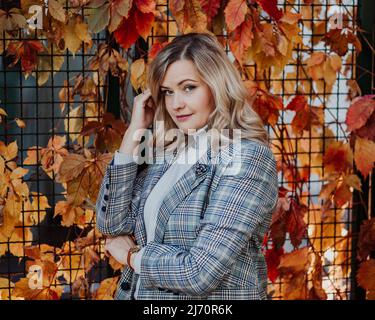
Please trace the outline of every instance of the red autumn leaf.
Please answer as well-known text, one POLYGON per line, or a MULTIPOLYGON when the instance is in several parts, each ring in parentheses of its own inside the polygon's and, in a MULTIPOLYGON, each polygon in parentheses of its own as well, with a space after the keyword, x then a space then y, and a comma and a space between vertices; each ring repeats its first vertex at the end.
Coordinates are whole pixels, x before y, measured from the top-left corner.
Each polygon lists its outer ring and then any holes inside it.
POLYGON ((7 56, 10 55, 15 56, 13 61, 10 65, 10 67, 14 66, 21 58, 22 71, 26 73, 26 74, 30 74, 34 69, 37 64, 37 54, 46 50, 43 45, 39 40, 23 40, 21 41, 14 41, 10 42, 7 48, 7 56))
POLYGON ((150 32, 155 18, 154 14, 149 12, 145 13, 133 6, 129 13, 128 19, 124 17, 118 28, 114 32, 114 36, 116 40, 123 49, 128 49, 131 45, 135 43, 139 36, 142 36, 145 40, 150 32))
POLYGON ((348 185, 344 183, 343 183, 335 190, 334 195, 334 200, 337 207, 341 207, 351 200, 352 198, 352 193, 348 185))
MULTIPOLYGON (((371 141, 375 141, 375 112, 373 112, 373 113, 364 126, 352 132, 353 134, 354 132, 355 136, 360 137, 365 138, 371 141)), ((353 148, 354 144, 352 144, 350 144, 353 148)), ((353 138, 355 137, 353 135, 353 137, 350 138, 353 138)), ((353 139, 351 139, 351 142, 352 143, 352 141, 353 139)))
POLYGON ((290 102, 286 108, 288 110, 292 110, 296 112, 296 114, 292 121, 291 125, 294 131, 297 135, 301 134, 303 130, 308 130, 314 125, 318 125, 322 124, 323 116, 323 110, 315 107, 310 106, 307 104, 307 100, 305 96, 298 95, 290 102))
POLYGON ((270 228, 270 233, 272 240, 273 244, 276 249, 282 248, 284 244, 287 230, 287 212, 291 206, 289 201, 283 188, 279 188, 279 196, 276 209, 272 216, 272 220, 270 228))
POLYGON ((353 131, 362 127, 366 124, 367 121, 374 112, 375 110, 375 95, 366 95, 364 96, 355 98, 352 102, 347 112, 345 121, 348 127, 347 128, 348 131, 353 131))
POLYGON ((272 94, 260 88, 259 87, 256 82, 252 81, 245 81, 244 83, 249 92, 250 95, 254 100, 252 104, 252 108, 259 114, 264 123, 268 123, 272 125, 276 125, 279 115, 279 110, 283 110, 283 105, 281 97, 272 94))
POLYGON ((282 10, 277 8, 277 0, 258 0, 256 1, 260 4, 264 11, 268 13, 271 17, 277 21, 280 20, 283 15, 283 11, 282 10))
POLYGON ((296 95, 287 106, 285 109, 288 110, 296 111, 297 112, 304 109, 307 104, 307 100, 305 96, 300 95, 296 95))
POLYGON ((292 245, 296 248, 301 244, 302 240, 307 234, 307 226, 304 220, 304 217, 307 212, 307 208, 305 205, 298 203, 295 199, 291 199, 291 203, 289 211, 287 213, 288 217, 287 222, 287 231, 289 232, 290 238, 292 245))
POLYGON ((113 33, 116 40, 123 49, 128 49, 131 45, 135 43, 139 36, 136 26, 134 10, 133 7, 129 13, 129 17, 127 18, 123 18, 123 19, 119 27, 113 33))
POLYGON ((153 13, 144 13, 140 10, 136 10, 135 13, 135 17, 136 27, 138 34, 144 38, 146 40, 148 35, 150 34, 151 29, 154 22, 155 17, 153 13))
POLYGON ((361 263, 357 274, 357 278, 359 285, 363 288, 367 290, 375 290, 375 276, 374 278, 375 270, 375 259, 371 259, 369 260, 361 263))
POLYGON ((213 18, 217 15, 218 11, 219 7, 220 9, 221 1, 219 0, 200 0, 200 2, 203 12, 207 15, 208 23, 210 23, 213 18))
POLYGON ((328 172, 345 173, 347 170, 352 168, 353 156, 352 152, 349 145, 344 143, 340 141, 335 141, 330 143, 327 149, 323 158, 323 161, 325 169, 328 172))
POLYGON ((345 30, 343 33, 343 29, 340 29, 336 28, 338 29, 333 29, 328 32, 324 37, 323 40, 326 44, 330 46, 331 50, 332 51, 337 53, 338 55, 343 56, 348 52, 348 44, 351 43, 356 47, 357 54, 358 53, 363 49, 360 42, 356 35, 355 36, 352 32, 345 30))
POLYGON ((154 43, 150 49, 148 55, 148 56, 150 59, 154 59, 160 50, 166 46, 166 45, 170 43, 169 41, 166 41, 162 43, 154 43))
POLYGON ((357 257, 359 260, 363 260, 367 259, 367 258, 370 253, 375 251, 375 218, 371 218, 373 219, 363 221, 361 226, 360 229, 358 245, 358 250, 357 257))
POLYGON ((280 249, 276 249, 275 245, 273 245, 272 249, 268 249, 266 252, 265 257, 267 265, 267 268, 268 278, 274 283, 278 276, 279 276, 279 272, 277 268, 279 266, 280 262, 280 258, 284 253, 284 249, 281 247, 280 249))
POLYGON ((253 23, 249 16, 242 24, 232 31, 229 35, 229 47, 239 63, 242 64, 242 60, 244 52, 251 46, 252 40, 254 37, 252 30, 253 23))

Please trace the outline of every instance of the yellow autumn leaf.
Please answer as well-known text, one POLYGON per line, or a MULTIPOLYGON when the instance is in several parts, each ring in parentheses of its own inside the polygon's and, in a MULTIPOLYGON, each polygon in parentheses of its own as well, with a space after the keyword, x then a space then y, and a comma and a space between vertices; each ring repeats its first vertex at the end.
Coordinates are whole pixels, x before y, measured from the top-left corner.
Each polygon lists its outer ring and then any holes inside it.
POLYGON ((82 254, 78 250, 77 251, 74 242, 69 241, 65 242, 61 251, 60 252, 61 262, 59 265, 59 273, 64 276, 65 280, 72 283, 81 276, 85 276, 85 272, 83 268, 82 254))
MULTIPOLYGON (((5 204, 3 210, 3 223, 0 227, 0 241, 7 241, 12 234, 16 225, 19 222, 21 213, 22 205, 21 201, 17 201, 16 197, 14 196, 8 196, 5 200, 5 204)), ((0 246, 0 255, 4 253, 7 248, 4 246, 0 246)))
POLYGON ((55 206, 55 210, 54 217, 61 215, 62 217, 61 225, 67 227, 72 226, 74 222, 78 219, 84 214, 84 210, 79 207, 76 207, 69 203, 65 201, 59 201, 55 206))
POLYGON ((27 155, 23 162, 24 165, 36 165, 38 162, 38 158, 40 162, 40 152, 41 148, 36 146, 32 146, 34 147, 30 147, 27 151, 27 155))
POLYGON ((52 17, 59 21, 64 22, 65 22, 65 11, 62 4, 55 0, 48 0, 48 10, 52 17))
POLYGON ((22 119, 16 118, 14 119, 19 128, 25 128, 26 126, 26 124, 22 119))
POLYGON ((6 146, 1 140, 0 143, 0 156, 3 156, 6 161, 12 160, 13 159, 17 156, 18 152, 17 140, 16 142, 16 140, 6 146))
POLYGON ((0 108, 0 116, 3 115, 3 116, 7 116, 7 115, 6 111, 2 108, 0 108))
POLYGON ((95 293, 94 298, 96 300, 113 300, 113 296, 116 290, 119 277, 117 276, 118 277, 114 277, 105 279, 101 282, 99 287, 95 293))
POLYGON ((9 250, 14 256, 23 257, 24 255, 24 243, 31 243, 33 239, 32 233, 31 232, 30 227, 26 227, 20 220, 15 226, 14 232, 12 234, 9 240, 9 250))
POLYGON ((10 176, 10 179, 18 179, 22 177, 27 174, 29 170, 27 169, 21 168, 23 167, 19 167, 12 171, 12 172, 10 176))
POLYGON ((63 36, 65 43, 65 49, 69 49, 73 54, 73 57, 77 51, 81 48, 82 42, 91 47, 92 42, 91 37, 88 31, 88 25, 82 21, 82 17, 78 16, 73 16, 75 17, 70 18, 68 24, 64 26, 64 31, 63 36))
POLYGON ((0 300, 9 300, 9 292, 8 288, 12 288, 14 287, 14 283, 9 279, 0 277, 0 300))
POLYGON ((133 62, 130 67, 130 71, 131 75, 130 77, 131 83, 135 90, 137 90, 141 88, 142 90, 145 89, 146 75, 146 66, 144 61, 142 58, 133 62))

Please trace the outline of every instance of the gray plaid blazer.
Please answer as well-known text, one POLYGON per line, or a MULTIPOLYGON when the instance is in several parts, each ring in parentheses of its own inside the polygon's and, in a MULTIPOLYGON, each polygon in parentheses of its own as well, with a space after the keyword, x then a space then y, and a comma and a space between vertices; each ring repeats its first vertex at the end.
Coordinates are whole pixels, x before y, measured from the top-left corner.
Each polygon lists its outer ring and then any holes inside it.
POLYGON ((268 230, 278 197, 278 183, 275 159, 269 147, 254 141, 241 138, 241 165, 238 175, 225 175, 225 168, 233 162, 233 144, 231 143, 216 155, 215 162, 211 161, 211 146, 207 151, 181 178, 173 187, 171 192, 163 201, 158 213, 154 240, 147 244, 143 212, 145 202, 152 189, 163 174, 170 166, 171 162, 149 164, 146 169, 137 174, 138 163, 134 162, 122 165, 109 165, 102 182, 96 205, 97 215, 97 227, 104 235, 115 236, 133 234, 141 247, 146 246, 141 262, 141 275, 135 274, 127 265, 122 272, 115 296, 119 300, 133 300, 137 280, 140 276, 140 284, 137 299, 163 300, 248 299, 266 299, 267 275, 267 268, 261 248, 264 237, 268 230))

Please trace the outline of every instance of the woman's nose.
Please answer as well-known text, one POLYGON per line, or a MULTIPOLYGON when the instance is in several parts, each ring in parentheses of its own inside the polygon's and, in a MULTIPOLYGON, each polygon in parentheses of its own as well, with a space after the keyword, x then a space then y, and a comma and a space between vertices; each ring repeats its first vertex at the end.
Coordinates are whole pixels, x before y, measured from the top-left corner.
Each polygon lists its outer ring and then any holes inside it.
POLYGON ((172 103, 172 109, 177 110, 183 108, 185 105, 185 103, 182 96, 177 93, 176 92, 173 96, 172 103))

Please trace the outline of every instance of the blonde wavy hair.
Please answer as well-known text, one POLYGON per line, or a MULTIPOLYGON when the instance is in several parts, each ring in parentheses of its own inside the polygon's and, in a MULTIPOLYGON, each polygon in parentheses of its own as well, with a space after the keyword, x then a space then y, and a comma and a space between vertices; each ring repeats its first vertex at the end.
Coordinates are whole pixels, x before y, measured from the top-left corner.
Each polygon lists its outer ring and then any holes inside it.
POLYGON ((175 148, 182 142, 175 139, 168 143, 165 138, 165 134, 171 129, 178 129, 167 110, 160 88, 168 67, 176 61, 186 59, 192 62, 201 78, 209 87, 214 98, 215 109, 208 118, 208 130, 215 129, 220 132, 224 129, 241 129, 241 138, 257 141, 268 145, 268 134, 264 127, 263 121, 251 106, 251 99, 238 71, 229 59, 220 43, 215 36, 207 33, 188 33, 174 37, 172 41, 159 51, 155 58, 149 63, 147 75, 147 83, 156 107, 153 123, 155 129, 150 140, 157 149, 158 139, 164 139, 164 152, 175 148), (158 130, 155 124, 159 121, 164 124, 164 131, 158 130))

